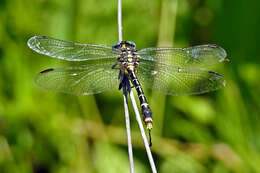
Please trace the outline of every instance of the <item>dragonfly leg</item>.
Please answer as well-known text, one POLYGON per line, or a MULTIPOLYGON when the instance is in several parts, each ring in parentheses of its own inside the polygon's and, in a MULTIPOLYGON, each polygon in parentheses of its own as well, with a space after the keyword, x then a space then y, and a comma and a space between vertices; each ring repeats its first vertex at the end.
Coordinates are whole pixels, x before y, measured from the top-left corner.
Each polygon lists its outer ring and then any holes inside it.
POLYGON ((120 64, 119 63, 119 62, 116 62, 112 67, 112 69, 120 69, 115 67, 120 64))
POLYGON ((120 70, 118 78, 119 78, 120 82, 119 86, 119 90, 123 89, 123 92, 126 97, 127 95, 131 90, 131 88, 128 76, 125 74, 124 74, 122 70, 120 70))

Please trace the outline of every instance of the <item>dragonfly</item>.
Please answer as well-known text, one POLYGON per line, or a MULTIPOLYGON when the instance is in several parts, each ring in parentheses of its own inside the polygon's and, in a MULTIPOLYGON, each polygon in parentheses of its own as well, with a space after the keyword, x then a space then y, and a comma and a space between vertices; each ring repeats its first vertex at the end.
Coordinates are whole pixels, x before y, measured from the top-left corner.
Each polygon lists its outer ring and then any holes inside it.
POLYGON ((212 91, 222 88, 226 83, 222 75, 216 72, 205 70, 206 68, 228 60, 226 51, 218 45, 212 44, 201 45, 185 48, 163 47, 155 47, 145 48, 138 50, 134 42, 128 41, 124 41, 118 42, 111 46, 96 44, 75 43, 45 36, 34 36, 28 40, 28 46, 38 53, 49 56, 53 58, 69 61, 75 64, 67 67, 53 68, 49 68, 40 72, 35 78, 35 82, 41 87, 51 91, 80 95, 96 94, 114 88, 122 89, 125 96, 133 86, 136 90, 139 100, 144 123, 149 131, 149 136, 153 125, 152 112, 144 93, 142 86, 143 84, 147 87, 164 94, 177 96, 178 95, 190 95, 206 93, 212 91))

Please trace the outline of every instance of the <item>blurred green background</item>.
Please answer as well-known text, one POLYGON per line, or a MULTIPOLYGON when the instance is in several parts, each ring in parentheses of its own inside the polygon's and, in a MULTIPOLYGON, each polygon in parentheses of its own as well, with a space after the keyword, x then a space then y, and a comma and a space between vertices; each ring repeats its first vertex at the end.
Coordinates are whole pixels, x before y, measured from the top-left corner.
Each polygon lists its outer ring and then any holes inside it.
MULTIPOLYGON (((63 62, 35 53, 27 47, 26 43, 29 38, 35 35, 45 35, 66 40, 77 42, 111 45, 117 41, 117 0, 2 0, 0 4, 0 173, 100 173, 129 172, 122 92, 115 90, 92 96, 77 96, 48 92, 36 86, 33 79, 37 73, 49 67, 62 66, 63 62)), ((225 173, 232 172, 251 173, 260 172, 260 78, 259 49, 260 33, 260 1, 228 0, 123 0, 123 39, 134 41, 139 49, 146 47, 165 46, 186 47, 192 45, 214 43, 220 45, 227 51, 230 62, 225 62, 211 69, 223 74, 227 82, 227 86, 219 91, 197 96, 185 96, 175 97, 161 95, 150 90, 144 89, 154 114, 153 145, 152 150, 159 173, 225 173)), ((136 121, 131 107, 131 121, 135 167, 136 172, 151 172, 136 121)))

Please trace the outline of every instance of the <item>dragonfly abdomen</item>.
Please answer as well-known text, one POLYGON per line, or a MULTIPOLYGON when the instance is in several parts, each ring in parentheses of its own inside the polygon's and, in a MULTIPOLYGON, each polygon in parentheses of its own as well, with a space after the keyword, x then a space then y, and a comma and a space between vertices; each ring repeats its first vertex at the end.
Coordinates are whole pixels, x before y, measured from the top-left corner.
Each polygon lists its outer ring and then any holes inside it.
POLYGON ((148 130, 151 130, 153 126, 152 112, 147 101, 140 83, 133 70, 128 70, 129 76, 132 83, 136 89, 137 93, 140 103, 144 123, 145 123, 148 130))

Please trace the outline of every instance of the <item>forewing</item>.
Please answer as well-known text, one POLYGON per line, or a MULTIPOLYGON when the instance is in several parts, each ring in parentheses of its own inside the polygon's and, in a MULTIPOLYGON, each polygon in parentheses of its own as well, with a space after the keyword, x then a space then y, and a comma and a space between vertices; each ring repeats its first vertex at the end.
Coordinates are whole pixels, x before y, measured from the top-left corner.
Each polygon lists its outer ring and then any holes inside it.
POLYGON ((27 43, 30 48, 39 53, 42 54, 55 58, 60 59, 71 61, 77 61, 94 60, 108 58, 115 58, 115 54, 113 52, 111 47, 104 45, 85 44, 69 42, 70 41, 65 41, 45 36, 35 36, 31 38, 30 38, 27 43))
POLYGON ((189 68, 183 68, 160 64, 156 66, 152 64, 148 64, 140 63, 140 66, 138 67, 137 76, 142 84, 143 83, 146 87, 151 88, 159 92, 164 94, 175 95, 175 96, 180 95, 187 95, 200 94, 216 90, 224 86, 225 86, 225 81, 223 77, 219 74, 215 72, 189 68))
POLYGON ((197 68, 211 66, 217 63, 223 62, 223 61, 227 60, 226 57, 226 53, 224 49, 219 46, 211 44, 207 44, 209 45, 201 45, 192 47, 184 48, 146 48, 142 49, 137 52, 140 56, 141 61, 152 61, 156 63, 168 64, 169 65, 182 67, 197 68))
POLYGON ((117 88, 119 83, 118 80, 118 70, 112 69, 111 65, 102 66, 94 65, 92 66, 82 66, 72 67, 49 69, 45 70, 41 72, 37 75, 35 80, 36 84, 46 89, 51 91, 60 92, 79 95, 86 95, 99 93, 113 88, 117 88))

